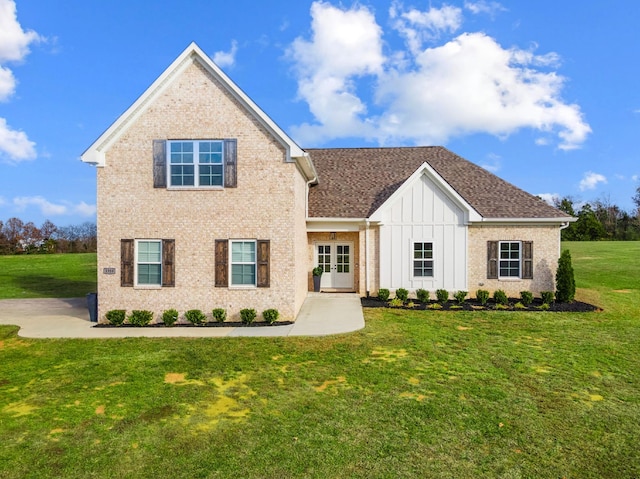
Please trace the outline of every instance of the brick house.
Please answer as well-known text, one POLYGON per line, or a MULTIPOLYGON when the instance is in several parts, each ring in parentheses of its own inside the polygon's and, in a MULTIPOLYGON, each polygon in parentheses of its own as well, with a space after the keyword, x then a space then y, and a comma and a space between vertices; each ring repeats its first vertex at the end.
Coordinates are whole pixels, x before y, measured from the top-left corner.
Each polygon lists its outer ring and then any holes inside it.
POLYGON ((98 292, 100 321, 110 309, 147 309, 151 311, 226 308, 231 319, 236 319, 241 308, 278 309, 283 319, 294 319, 312 285, 311 269, 323 266, 322 287, 325 291, 355 291, 362 295, 375 294, 379 288, 435 289, 459 290, 502 289, 514 295, 523 290, 553 290, 562 229, 572 218, 442 147, 302 149, 203 53, 197 45, 191 44, 124 114, 119 117, 82 155, 83 161, 97 166, 98 292))

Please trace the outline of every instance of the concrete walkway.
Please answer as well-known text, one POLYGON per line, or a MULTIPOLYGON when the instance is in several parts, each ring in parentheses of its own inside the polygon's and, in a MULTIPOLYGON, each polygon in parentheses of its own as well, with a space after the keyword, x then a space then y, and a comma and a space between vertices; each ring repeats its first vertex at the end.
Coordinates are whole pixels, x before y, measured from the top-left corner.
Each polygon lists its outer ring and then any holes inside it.
POLYGON ((353 293, 309 293, 294 324, 285 326, 245 327, 131 328, 94 328, 95 323, 90 322, 85 298, 55 299, 20 299, 0 300, 0 323, 20 326, 19 336, 31 338, 112 338, 135 337, 237 337, 242 336, 265 337, 288 336, 318 336, 347 333, 362 329, 365 324, 359 297, 353 293))

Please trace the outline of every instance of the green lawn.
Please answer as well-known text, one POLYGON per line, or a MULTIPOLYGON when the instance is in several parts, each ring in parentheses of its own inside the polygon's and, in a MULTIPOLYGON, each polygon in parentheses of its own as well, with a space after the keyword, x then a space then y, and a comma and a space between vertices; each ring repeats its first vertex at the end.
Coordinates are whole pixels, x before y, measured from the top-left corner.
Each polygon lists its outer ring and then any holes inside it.
POLYGON ((553 313, 366 310, 367 327, 359 333, 327 338, 124 339, 120 340, 26 340, 17 337, 15 327, 0 327, 0 478, 129 478, 239 478, 425 478, 625 478, 640 477, 640 286, 638 278, 640 243, 576 243, 564 245, 571 249, 581 299, 597 299, 604 312, 579 314, 553 313))
POLYGON ((46 297, 50 298, 63 297, 84 297, 87 293, 96 291, 96 253, 91 253, 81 254, 21 255, 0 256, 0 299, 21 298, 35 298, 46 297))

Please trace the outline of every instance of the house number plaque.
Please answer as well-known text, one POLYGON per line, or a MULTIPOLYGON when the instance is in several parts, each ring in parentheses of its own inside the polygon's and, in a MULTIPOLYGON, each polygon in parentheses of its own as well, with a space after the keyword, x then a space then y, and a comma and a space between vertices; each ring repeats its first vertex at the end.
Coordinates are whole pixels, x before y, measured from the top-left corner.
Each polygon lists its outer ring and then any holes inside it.
POLYGON ((111 267, 106 267, 108 268, 103 268, 103 274, 112 275, 116 273, 116 269, 111 267))

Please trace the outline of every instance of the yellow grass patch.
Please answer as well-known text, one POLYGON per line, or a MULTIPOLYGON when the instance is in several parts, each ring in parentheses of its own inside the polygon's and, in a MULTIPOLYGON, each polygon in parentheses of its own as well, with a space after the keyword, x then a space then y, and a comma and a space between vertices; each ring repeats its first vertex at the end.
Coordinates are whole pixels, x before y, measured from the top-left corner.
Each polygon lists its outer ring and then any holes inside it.
POLYGON ((346 384, 346 378, 342 376, 338 376, 335 380, 329 380, 325 381, 322 385, 315 387, 316 392, 322 392, 326 391, 329 387, 334 386, 336 386, 342 384, 346 384))
POLYGON ((409 384, 416 385, 420 383, 420 381, 419 379, 414 377, 410 377, 408 380, 409 384))
POLYGON ((7 405, 1 410, 5 413, 10 414, 14 417, 26 416, 30 414, 34 411, 39 409, 35 406, 30 405, 25 402, 15 402, 7 405))
POLYGON ((613 290, 613 292, 617 293, 628 294, 632 293, 632 290, 628 289, 621 289, 617 290, 613 290))
POLYGON ((96 408, 95 413, 97 415, 101 415, 105 414, 105 405, 100 405, 96 408))
POLYGON ((469 330, 474 328, 470 327, 461 326, 460 325, 455 328, 460 331, 464 331, 469 330))
POLYGON ((364 363, 368 363, 372 360, 377 360, 387 362, 394 362, 398 359, 406 357, 408 354, 405 349, 399 349, 382 348, 378 349, 374 349, 371 354, 371 358, 363 360, 364 363))
POLYGON ((166 373, 165 377, 164 382, 168 384, 172 384, 181 386, 186 385, 196 385, 203 386, 205 382, 198 380, 186 380, 186 373, 166 373))

